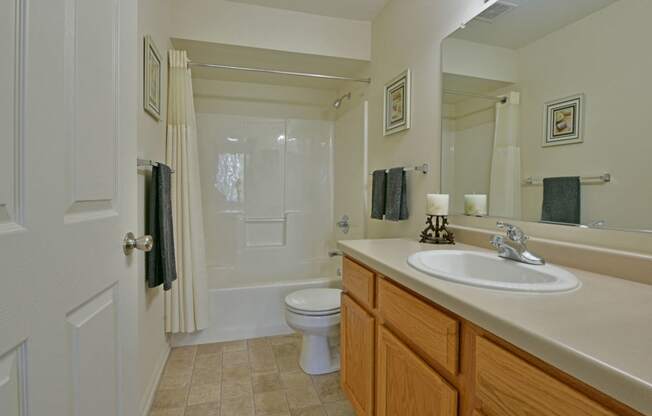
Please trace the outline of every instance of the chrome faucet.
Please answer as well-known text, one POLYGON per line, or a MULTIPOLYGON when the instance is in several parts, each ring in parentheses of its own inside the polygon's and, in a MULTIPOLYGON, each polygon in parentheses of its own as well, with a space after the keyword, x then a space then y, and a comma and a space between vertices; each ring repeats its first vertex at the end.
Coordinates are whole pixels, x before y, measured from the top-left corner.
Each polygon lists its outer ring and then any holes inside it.
POLYGON ((506 231, 506 237, 501 235, 494 235, 490 241, 491 245, 497 249, 499 257, 508 259, 531 265, 542 265, 546 263, 544 259, 528 251, 526 243, 529 237, 517 226, 500 221, 497 221, 497 228, 506 231))

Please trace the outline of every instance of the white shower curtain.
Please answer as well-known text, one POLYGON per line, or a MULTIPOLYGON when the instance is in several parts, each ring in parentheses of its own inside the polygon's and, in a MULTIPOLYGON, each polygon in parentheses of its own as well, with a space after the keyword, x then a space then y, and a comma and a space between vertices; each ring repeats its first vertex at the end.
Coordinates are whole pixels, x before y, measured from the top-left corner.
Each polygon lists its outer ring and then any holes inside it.
POLYGON ((519 142, 519 106, 520 94, 516 92, 511 92, 506 103, 497 103, 496 111, 495 134, 491 170, 489 202, 489 215, 497 217, 520 218, 521 214, 521 160, 519 142))
POLYGON ((208 310, 204 234, 198 161, 196 122, 194 106, 191 75, 186 52, 171 50, 169 54, 169 70, 166 156, 167 164, 176 172, 172 177, 172 207, 174 222, 174 232, 178 279, 173 282, 171 290, 165 292, 165 331, 172 333, 185 333, 197 331, 208 327, 208 310))

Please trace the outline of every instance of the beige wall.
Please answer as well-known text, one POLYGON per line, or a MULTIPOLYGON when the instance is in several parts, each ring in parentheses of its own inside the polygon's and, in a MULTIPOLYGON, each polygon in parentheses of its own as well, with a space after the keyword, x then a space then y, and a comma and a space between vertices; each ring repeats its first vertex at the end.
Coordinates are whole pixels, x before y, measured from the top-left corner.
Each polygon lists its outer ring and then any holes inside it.
MULTIPOLYGON (((165 123, 167 88, 167 51, 171 46, 168 33, 170 18, 170 0, 139 0, 139 17, 138 21, 139 43, 139 85, 137 93, 139 97, 138 132, 138 156, 142 158, 165 161, 165 123), (143 72, 143 37, 147 34, 152 36, 162 56, 164 73, 162 87, 162 119, 158 122, 146 113, 142 108, 143 72)), ((138 300, 139 352, 138 359, 141 415, 145 414, 146 408, 156 385, 157 377, 169 348, 164 329, 163 293, 162 287, 148 289, 145 282, 145 255, 138 251, 138 300)), ((140 169, 138 177, 138 235, 145 235, 145 222, 144 218, 146 194, 145 190, 146 178, 149 174, 148 169, 140 169)))
POLYGON ((446 73, 506 82, 515 82, 519 79, 518 68, 518 54, 515 50, 472 42, 454 38, 448 38, 442 45, 443 66, 442 71, 446 73))
POLYGON ((199 79, 193 79, 193 89, 196 113, 212 113, 273 118, 291 118, 332 120, 335 114, 331 106, 336 97, 336 92, 332 90, 254 83, 199 79))
POLYGON ((336 18, 244 4, 222 0, 173 0, 172 37, 260 48, 355 59, 368 60, 370 51, 370 22, 336 18))
POLYGON ((483 0, 443 0, 439 1, 391 0, 372 23, 372 60, 371 71, 372 83, 369 89, 369 170, 375 169, 429 163, 432 172, 428 175, 409 173, 410 220, 397 223, 368 219, 368 238, 401 236, 417 238, 424 225, 425 215, 425 194, 438 191, 440 184, 441 91, 440 68, 440 42, 463 23, 485 7, 483 0), (412 129, 386 137, 382 135, 383 85, 406 68, 411 68, 413 77, 412 100, 412 129))
MULTIPOLYGON (((650 158, 652 151, 650 105, 651 88, 648 81, 652 72, 652 56, 649 52, 652 29, 649 19, 652 14, 652 3, 648 0, 621 0, 606 8, 547 36, 519 50, 522 78, 522 123, 521 145, 523 176, 547 177, 552 176, 592 176, 610 172, 614 178, 612 184, 582 186, 582 223, 589 223, 598 220, 606 220, 608 226, 652 229, 652 194, 649 183, 652 173, 650 158), (541 147, 543 131, 543 103, 582 92, 586 95, 584 143, 574 145, 541 147)), ((523 188, 523 213, 525 219, 536 220, 540 218, 542 195, 541 185, 523 188)))

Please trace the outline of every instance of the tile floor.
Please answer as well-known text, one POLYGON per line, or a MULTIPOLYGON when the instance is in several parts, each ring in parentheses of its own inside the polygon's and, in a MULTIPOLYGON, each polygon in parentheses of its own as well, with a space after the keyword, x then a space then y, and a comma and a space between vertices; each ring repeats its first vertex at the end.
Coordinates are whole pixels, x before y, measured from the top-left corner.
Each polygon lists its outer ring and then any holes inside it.
POLYGON ((339 388, 339 373, 317 376, 310 376, 302 372, 298 364, 300 337, 296 335, 289 335, 177 348, 171 352, 155 396, 150 416, 354 416, 354 411, 339 388))

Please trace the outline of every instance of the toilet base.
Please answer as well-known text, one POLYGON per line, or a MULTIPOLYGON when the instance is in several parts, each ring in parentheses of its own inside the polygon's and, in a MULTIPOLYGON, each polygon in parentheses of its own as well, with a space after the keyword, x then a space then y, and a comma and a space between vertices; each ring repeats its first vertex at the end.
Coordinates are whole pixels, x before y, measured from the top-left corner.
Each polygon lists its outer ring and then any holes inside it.
POLYGON ((331 354, 330 348, 327 336, 315 335, 309 335, 304 333, 302 339, 302 345, 299 363, 304 372, 311 375, 317 375, 326 374, 338 371, 340 368, 340 359, 339 354, 331 354))

